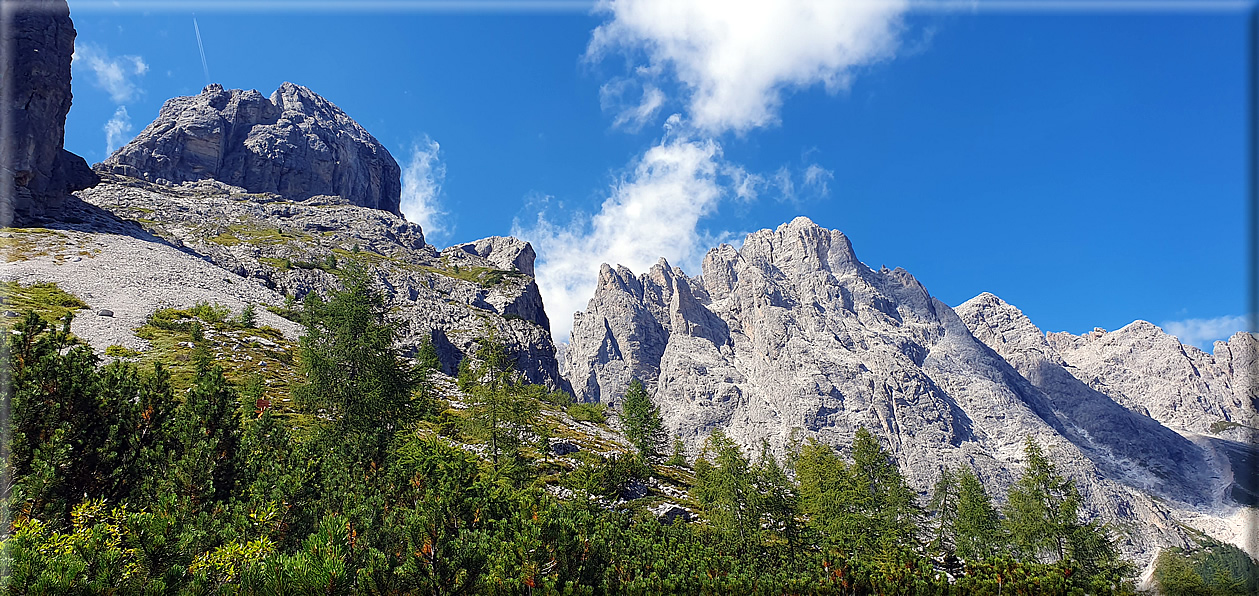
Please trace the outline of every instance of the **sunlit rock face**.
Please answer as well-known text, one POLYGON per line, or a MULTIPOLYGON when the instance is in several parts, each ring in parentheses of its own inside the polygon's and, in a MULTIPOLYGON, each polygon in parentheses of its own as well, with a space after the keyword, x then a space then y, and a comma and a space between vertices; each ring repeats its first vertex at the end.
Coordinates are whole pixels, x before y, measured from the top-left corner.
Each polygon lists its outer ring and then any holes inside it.
POLYGON ((1074 377, 1042 333, 1014 307, 986 294, 954 310, 933 297, 912 275, 901 269, 872 269, 859 261, 846 235, 799 218, 778 228, 750 233, 738 249, 726 244, 712 249, 703 260, 701 275, 690 277, 662 260, 643 275, 605 264, 587 310, 575 314, 572 340, 563 355, 565 374, 579 400, 616 403, 634 378, 645 381, 669 426, 695 454, 713 429, 719 428, 751 450, 766 440, 778 453, 810 436, 845 449, 858 427, 871 428, 892 451, 910 480, 924 495, 943 466, 970 465, 999 500, 1021 470, 1024 439, 1034 437, 1077 482, 1091 515, 1138 526, 1123 548, 1143 558, 1157 547, 1185 542, 1175 523, 1176 512, 1231 505, 1217 476, 1230 464, 1158 422, 1135 413, 1074 377))
POLYGON ((219 84, 208 85, 199 95, 171 98, 163 106, 157 118, 134 139, 100 164, 106 171, 156 182, 173 184, 210 178, 254 192, 278 194, 295 201, 318 195, 338 195, 355 205, 399 213, 400 169, 393 157, 376 139, 334 104, 303 86, 285 82, 268 98, 255 90, 226 90, 219 84))

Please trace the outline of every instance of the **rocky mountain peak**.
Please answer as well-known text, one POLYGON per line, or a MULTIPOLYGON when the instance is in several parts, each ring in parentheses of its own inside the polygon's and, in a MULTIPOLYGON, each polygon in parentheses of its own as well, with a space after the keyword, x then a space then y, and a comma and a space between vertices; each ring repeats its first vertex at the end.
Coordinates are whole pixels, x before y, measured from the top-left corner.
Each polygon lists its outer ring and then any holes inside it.
POLYGON ((255 90, 225 89, 219 83, 206 86, 198 95, 174 98, 165 102, 157 118, 134 139, 99 165, 103 170, 159 183, 174 184, 210 178, 257 193, 274 193, 296 201, 322 195, 336 195, 355 205, 381 209, 398 215, 401 188, 400 168, 387 149, 336 105, 304 86, 285 82, 268 98, 255 90))
POLYGON ((837 230, 828 230, 816 224, 806 217, 800 216, 774 230, 762 230, 749 235, 738 253, 747 261, 757 264, 770 265, 788 275, 825 271, 837 273, 851 272, 864 267, 857 259, 850 243, 845 235, 837 230))
POLYGON ((1003 355, 1019 351, 1033 351, 1041 357, 1049 358, 1057 362, 1062 361, 1052 349, 1040 329, 1019 309, 991 293, 985 292, 959 305, 954 309, 976 338, 1003 355))
POLYGON ((1096 330, 1076 336, 1070 333, 1048 333, 1045 339, 1063 359, 1071 373, 1081 381, 1131 410, 1154 419, 1171 428, 1184 432, 1219 434, 1243 442, 1253 442, 1259 427, 1259 387, 1254 376, 1259 340, 1249 333, 1237 333, 1226 342, 1215 342, 1213 355, 1192 346, 1186 346, 1154 324, 1139 320, 1114 331, 1096 330))
MULTIPOLYGON (((597 289, 584 311, 576 314, 563 369, 579 400, 618 403, 631 379, 643 380, 669 427, 694 452, 715 427, 753 451, 764 440, 775 450, 811 437, 839 447, 848 443, 859 426, 870 429, 888 445, 913 485, 927 492, 942 466, 969 465, 999 498, 1023 465, 1020 454, 1025 438, 1032 436, 1074 475, 1090 515, 1138 527, 1125 549, 1147 555, 1157 546, 1181 544, 1185 537, 1165 521, 1174 512, 1215 506, 1224 512, 1251 497, 1244 481, 1228 486, 1232 456, 1219 456, 1147 416, 1136 413, 1085 380, 1081 368, 1016 307, 986 292, 953 310, 935 298, 904 268, 873 270, 860 262, 843 232, 826 229, 803 217, 777 227, 750 233, 739 248, 720 244, 705 255, 702 276, 693 279, 662 260, 640 276, 621 266, 602 265, 597 289)), ((1230 453, 1249 453, 1229 442, 1230 453)), ((1139 337, 1136 327, 1123 336, 1139 337)))

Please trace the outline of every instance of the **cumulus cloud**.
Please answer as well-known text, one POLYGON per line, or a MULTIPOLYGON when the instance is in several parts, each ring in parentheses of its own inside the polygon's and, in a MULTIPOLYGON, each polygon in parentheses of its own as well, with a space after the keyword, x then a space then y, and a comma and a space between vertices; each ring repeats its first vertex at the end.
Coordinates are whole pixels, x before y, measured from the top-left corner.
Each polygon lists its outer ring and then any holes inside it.
POLYGON ((141 92, 135 79, 147 73, 149 67, 140 56, 134 55, 110 56, 106 50, 91 44, 77 44, 72 59, 72 65, 88 69, 95 77, 95 84, 109 94, 115 103, 124 104, 138 97, 141 92))
POLYGON ((634 69, 634 76, 652 85, 657 78, 671 75, 686 89, 688 120, 698 129, 713 134, 732 130, 740 133, 775 122, 784 91, 821 84, 832 94, 847 88, 857 68, 894 56, 898 43, 902 17, 909 5, 908 0, 883 0, 871 2, 828 0, 699 0, 687 3, 670 0, 604 0, 599 9, 611 19, 594 30, 587 49, 587 59, 598 60, 611 53, 622 51, 632 60, 643 55, 647 62, 634 69))
POLYGON ((1205 319, 1198 319, 1194 318, 1178 321, 1171 321, 1165 322, 1160 325, 1167 334, 1176 336, 1183 344, 1196 346, 1208 351, 1211 350, 1213 342, 1217 340, 1225 340, 1237 332, 1246 331, 1249 325, 1246 316, 1222 316, 1217 318, 1205 319))
POLYGON ((426 136, 423 140, 412 145, 410 158, 402 173, 402 190, 400 200, 400 210, 409 221, 419 224, 422 228, 428 241, 432 244, 432 236, 447 237, 452 230, 446 220, 447 213, 441 209, 440 198, 447 167, 440 159, 440 145, 426 136))
POLYGON ((552 222, 543 211, 532 224, 515 223, 512 234, 530 241, 538 252, 537 279, 552 320, 552 331, 557 340, 566 341, 571 331, 572 313, 583 309, 595 290, 600 264, 622 264, 641 274, 663 256, 676 266, 694 272, 708 246, 723 239, 699 230, 700 219, 713 212, 724 197, 731 196, 742 170, 723 161, 721 145, 710 139, 695 139, 677 130, 678 117, 670 118, 664 137, 633 162, 627 172, 614 183, 596 215, 585 217, 579 214, 566 225, 552 222))
POLYGON ((110 155, 119 147, 129 140, 132 129, 132 123, 126 108, 127 107, 119 105, 114 114, 106 123, 103 128, 106 134, 106 138, 107 146, 106 155, 110 155))
POLYGON ((531 241, 538 254, 537 279, 550 313, 555 339, 566 342, 571 331, 571 314, 582 309, 595 290, 600 263, 620 264, 642 274, 661 257, 693 274, 708 247, 734 237, 730 232, 709 233, 700 226, 727 199, 748 203, 766 194, 795 201, 798 194, 810 197, 828 194, 833 173, 818 165, 787 166, 768 174, 752 173, 724 159, 719 137, 728 132, 740 133, 775 123, 785 92, 820 84, 833 93, 846 89, 857 68, 893 56, 908 1, 846 2, 835 0, 693 0, 605 0, 599 7, 606 21, 594 30, 586 51, 587 60, 596 61, 621 53, 628 61, 627 75, 611 79, 599 89, 602 109, 615 114, 613 126, 634 131, 655 121, 674 100, 686 109, 667 118, 663 138, 631 162, 594 215, 578 214, 567 223, 557 223, 543 211, 534 222, 513 225, 513 234, 531 241), (678 88, 683 95, 669 97, 678 88))

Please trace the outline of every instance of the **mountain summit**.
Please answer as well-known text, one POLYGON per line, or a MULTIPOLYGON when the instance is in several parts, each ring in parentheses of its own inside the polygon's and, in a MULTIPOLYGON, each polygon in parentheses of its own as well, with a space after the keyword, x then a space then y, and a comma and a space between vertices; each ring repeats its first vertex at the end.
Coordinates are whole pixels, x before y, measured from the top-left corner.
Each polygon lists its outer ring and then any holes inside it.
MULTIPOLYGON (((1035 438, 1071 471, 1091 516, 1135 527, 1123 549, 1143 561, 1160 547, 1186 544, 1189 539, 1169 518, 1198 526, 1227 540, 1246 541, 1225 527, 1226 520, 1250 504, 1252 485, 1238 467, 1253 450, 1237 436, 1184 435, 1090 387, 1020 310, 987 293, 954 309, 933 297, 913 276, 900 268, 873 270, 858 260, 846 236, 802 218, 748 235, 739 249, 723 244, 706 254, 701 275, 691 278, 662 260, 644 275, 605 265, 586 311, 575 314, 572 340, 564 355, 564 370, 579 399, 617 403, 633 378, 645 382, 669 427, 695 452, 715 428, 748 448, 766 441, 778 451, 810 437, 843 448, 861 426, 871 430, 889 446, 911 483, 925 494, 943 466, 970 465, 993 494, 1001 494, 1023 466, 1021 446, 1027 437, 1035 438)), ((1234 433, 1254 425, 1253 410, 1239 402, 1230 415, 1234 433)))
POLYGON ((155 182, 176 184, 210 178, 257 193, 275 193, 296 201, 318 195, 337 195, 355 205, 399 213, 401 185, 399 165, 384 146, 336 105, 305 87, 285 82, 268 98, 255 90, 226 90, 219 84, 210 84, 198 95, 172 98, 164 104, 158 116, 136 138, 109 157, 99 166, 102 170, 155 182))

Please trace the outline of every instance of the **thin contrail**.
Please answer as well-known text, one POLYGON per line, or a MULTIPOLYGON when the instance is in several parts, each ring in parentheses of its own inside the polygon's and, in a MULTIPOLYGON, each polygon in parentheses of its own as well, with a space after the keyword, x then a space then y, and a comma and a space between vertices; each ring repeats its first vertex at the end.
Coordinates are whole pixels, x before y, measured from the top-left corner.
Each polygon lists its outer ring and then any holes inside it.
POLYGON ((194 29, 202 63, 206 84, 209 85, 211 81, 204 49, 196 17, 194 14, 193 19, 194 29))

